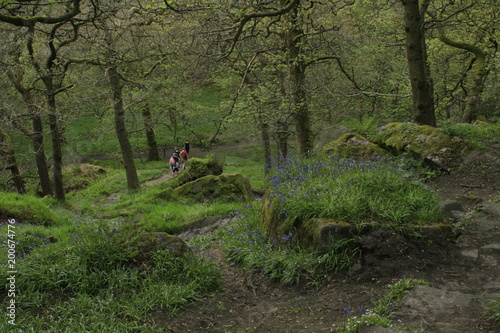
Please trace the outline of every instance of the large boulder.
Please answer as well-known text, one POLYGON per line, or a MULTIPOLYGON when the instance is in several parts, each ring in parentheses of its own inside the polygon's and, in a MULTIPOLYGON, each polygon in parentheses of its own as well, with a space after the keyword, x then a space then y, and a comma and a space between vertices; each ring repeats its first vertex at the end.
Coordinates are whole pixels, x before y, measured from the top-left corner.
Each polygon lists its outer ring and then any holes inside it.
POLYGON ((176 177, 167 183, 167 185, 173 188, 180 186, 184 184, 198 179, 210 175, 221 175, 223 172, 223 163, 212 156, 207 158, 191 158, 188 163, 189 165, 187 169, 176 177))
POLYGON ((113 232, 113 240, 119 244, 127 258, 134 264, 138 266, 150 266, 153 262, 153 256, 157 251, 168 250, 177 255, 181 255, 190 249, 183 240, 176 236, 163 232, 146 232, 143 230, 144 224, 141 223, 125 224, 113 232))
POLYGON ((279 240, 286 237, 295 239, 301 247, 312 249, 320 253, 327 251, 335 242, 358 239, 361 250, 371 252, 375 246, 377 255, 386 256, 386 251, 392 252, 395 248, 397 253, 401 252, 396 245, 406 246, 409 238, 424 242, 433 242, 444 244, 457 238, 454 226, 449 223, 441 223, 426 225, 413 225, 390 227, 383 227, 376 223, 365 223, 361 226, 348 221, 329 218, 314 218, 295 221, 293 225, 284 221, 276 209, 271 198, 266 198, 263 202, 260 217, 260 224, 270 237, 279 240), (377 238, 373 235, 383 235, 377 238), (389 234, 392 237, 384 237, 389 234))
POLYGON ((194 202, 208 202, 217 199, 221 199, 231 201, 249 201, 252 197, 252 192, 250 184, 247 178, 240 174, 225 174, 223 175, 208 175, 187 183, 173 190, 173 195, 184 198, 194 202))
POLYGON ((320 253, 327 251, 331 245, 335 242, 353 238, 357 233, 358 228, 354 225, 347 222, 329 218, 313 218, 303 221, 299 221, 294 225, 290 225, 283 222, 280 218, 270 198, 265 198, 262 204, 260 223, 262 227, 270 237, 278 240, 291 235, 298 242, 301 247, 312 249, 320 253))
POLYGON ((373 143, 359 134, 351 133, 346 133, 336 140, 329 143, 324 146, 323 153, 336 155, 343 158, 371 158, 379 156, 384 156, 391 155, 388 151, 373 143))
POLYGON ((168 181, 164 182, 162 185, 165 189, 158 194, 158 197, 167 200, 172 200, 173 190, 183 185, 204 177, 213 175, 217 176, 223 174, 223 163, 214 157, 209 157, 207 158, 191 158, 188 163, 189 165, 186 170, 185 170, 177 176, 168 181))
POLYGON ((129 245, 134 251, 135 255, 132 259, 133 262, 139 266, 143 266, 151 262, 154 253, 161 250, 168 250, 177 255, 181 255, 188 251, 188 246, 183 240, 176 236, 163 232, 145 232, 141 233, 131 241, 129 245))
POLYGON ((305 221, 301 224, 297 231, 297 237, 301 245, 307 248, 311 248, 320 253, 327 252, 333 243, 342 241, 352 239, 357 232, 356 226, 346 222, 328 218, 313 218, 305 221))
POLYGON ((395 154, 399 154, 406 152, 421 160, 427 165, 439 168, 448 171, 460 165, 464 157, 473 150, 472 146, 464 140, 460 138, 448 135, 440 129, 425 125, 421 126, 411 123, 390 123, 380 129, 378 133, 374 136, 373 141, 380 146, 390 151, 395 154))

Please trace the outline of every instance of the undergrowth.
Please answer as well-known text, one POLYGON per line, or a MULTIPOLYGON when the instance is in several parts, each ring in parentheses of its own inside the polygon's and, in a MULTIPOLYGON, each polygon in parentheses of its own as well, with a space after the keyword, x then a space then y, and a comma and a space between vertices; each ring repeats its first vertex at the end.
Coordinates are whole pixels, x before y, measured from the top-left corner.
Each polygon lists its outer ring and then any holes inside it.
MULTIPOLYGON (((16 332, 82 332, 86 331, 99 332, 109 331, 118 332, 154 332, 154 312, 160 309, 174 313, 189 303, 198 299, 202 293, 213 292, 220 287, 220 273, 217 266, 212 262, 191 252, 176 256, 170 250, 159 250, 154 255, 149 269, 145 270, 131 263, 131 258, 135 255, 134 250, 123 242, 134 237, 116 237, 114 230, 94 225, 73 233, 71 241, 61 241, 51 244, 37 244, 46 242, 44 236, 40 236, 41 241, 34 236, 33 247, 30 252, 16 258, 16 289, 22 291, 16 297, 16 332)), ((4 316, 0 321, 0 332, 14 332, 11 325, 7 321, 8 317, 4 316)), ((9 274, 6 264, 2 261, 0 277, 5 282, 9 274)), ((0 294, 6 293, 7 286, 1 285, 0 294)), ((4 308, 8 302, 6 298, 1 304, 4 308)))
POLYGON ((402 170, 395 165, 386 161, 358 161, 351 159, 339 159, 335 157, 313 157, 306 159, 295 156, 281 161, 276 161, 275 170, 270 179, 270 196, 280 219, 293 226, 297 223, 312 218, 331 218, 350 221, 351 223, 376 222, 383 225, 400 226, 407 224, 430 224, 440 221, 441 217, 438 196, 426 186, 414 178, 409 178, 407 172, 402 170))
POLYGON ((458 123, 449 121, 443 123, 442 127, 443 131, 449 135, 456 136, 464 139, 468 141, 473 145, 478 148, 486 148, 486 144, 485 141, 492 141, 500 144, 499 137, 500 139, 500 122, 494 123, 488 123, 480 121, 477 121, 471 124, 467 123, 458 123))
MULTIPOLYGON (((403 332, 412 331, 405 327, 403 323, 399 321, 395 322, 390 318, 391 314, 397 310, 400 305, 403 298, 408 290, 412 289, 416 285, 429 285, 424 280, 404 278, 391 285, 388 286, 387 291, 380 299, 373 301, 373 308, 365 310, 365 313, 360 316, 353 316, 348 319, 346 323, 335 328, 335 332, 342 333, 355 333, 364 326, 371 325, 394 329, 403 332)), ((351 311, 343 311, 347 314, 351 311)))
POLYGON ((351 259, 355 254, 349 247, 349 239, 332 244, 329 250, 321 254, 316 253, 311 250, 302 248, 291 234, 285 234, 275 238, 268 238, 260 227, 259 218, 259 209, 248 205, 238 215, 237 221, 230 226, 222 228, 220 235, 227 260, 235 264, 240 264, 247 270, 258 270, 266 274, 272 279, 285 284, 294 284, 304 281, 312 285, 333 272, 337 272, 350 267, 351 259))
POLYGON ((494 321, 496 325, 500 327, 500 297, 494 300, 490 300, 487 307, 490 314, 489 318, 494 321))

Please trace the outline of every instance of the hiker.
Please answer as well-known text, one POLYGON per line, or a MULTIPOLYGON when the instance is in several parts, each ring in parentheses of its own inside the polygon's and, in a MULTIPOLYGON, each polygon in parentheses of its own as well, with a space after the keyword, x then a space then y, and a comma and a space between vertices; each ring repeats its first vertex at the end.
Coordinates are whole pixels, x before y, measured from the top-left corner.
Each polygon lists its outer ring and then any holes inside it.
POLYGON ((178 147, 174 147, 173 155, 179 157, 180 157, 180 152, 178 147))
POLYGON ((174 173, 178 173, 180 168, 180 166, 179 157, 174 153, 170 159, 169 162, 171 171, 174 173))
POLYGON ((190 151, 190 143, 186 140, 184 144, 183 151, 184 149, 187 153, 188 155, 190 151))
POLYGON ((188 160, 189 156, 187 150, 183 149, 182 149, 180 153, 180 158, 182 169, 185 169, 187 160, 188 160))

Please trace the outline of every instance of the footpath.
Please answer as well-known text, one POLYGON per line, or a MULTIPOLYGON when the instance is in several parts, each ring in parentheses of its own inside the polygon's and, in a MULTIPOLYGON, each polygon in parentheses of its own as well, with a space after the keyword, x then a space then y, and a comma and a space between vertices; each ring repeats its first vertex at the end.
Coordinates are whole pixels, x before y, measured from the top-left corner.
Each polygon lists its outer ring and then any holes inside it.
MULTIPOLYGON (((417 286, 406 295, 400 309, 395 313, 393 319, 401 321, 416 332, 452 333, 500 332, 500 326, 493 330, 482 327, 480 323, 484 321, 486 301, 500 297, 500 203, 489 203, 468 217, 463 214, 462 219, 459 223, 464 223, 464 230, 458 239, 457 250, 450 259, 450 265, 442 268, 442 274, 436 274, 435 278, 430 277, 430 286, 417 286)), ((373 327, 366 327, 358 333, 394 333, 399 331, 391 328, 373 327)))

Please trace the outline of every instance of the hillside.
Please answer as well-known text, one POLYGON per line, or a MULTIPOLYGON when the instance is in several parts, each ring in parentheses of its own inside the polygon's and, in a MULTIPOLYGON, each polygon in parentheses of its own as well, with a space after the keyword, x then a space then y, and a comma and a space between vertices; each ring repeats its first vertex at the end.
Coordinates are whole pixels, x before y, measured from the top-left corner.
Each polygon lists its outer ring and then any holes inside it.
MULTIPOLYGON (((309 285, 285 286, 271 281, 257 270, 247 271, 225 260, 217 243, 206 251, 217 261, 223 272, 223 293, 207 297, 200 302, 173 316, 159 310, 154 318, 167 332, 330 332, 353 316, 360 317, 368 309, 373 307, 372 301, 387 293, 387 285, 395 283, 403 278, 421 279, 429 283, 429 287, 422 287, 405 298, 403 305, 399 306, 392 318, 396 323, 400 320, 419 332, 499 332, 485 312, 485 300, 498 297, 500 290, 498 279, 500 275, 500 204, 489 203, 500 193, 500 165, 486 153, 469 162, 461 170, 440 176, 427 183, 440 194, 443 200, 456 200, 464 207, 460 215, 467 218, 461 234, 455 243, 450 245, 432 244, 424 246, 413 243, 402 243, 402 238, 393 233, 381 233, 379 239, 373 240, 377 245, 370 263, 356 266, 348 273, 330 276, 322 285, 309 285)), ((403 332, 398 329, 364 328, 360 332, 403 332)))
MULTIPOLYGON (((136 297, 147 299, 160 292, 154 289, 141 291, 130 300, 120 300, 120 292, 126 293, 125 287, 109 287, 105 281, 99 290, 117 292, 116 301, 120 303, 120 310, 114 309, 114 299, 101 299, 102 305, 109 304, 106 309, 93 306, 81 312, 70 303, 82 295, 64 297, 46 309, 42 302, 30 311, 47 314, 69 308, 69 318, 78 318, 85 312, 91 319, 84 324, 108 325, 108 320, 119 327, 128 325, 118 332, 132 332, 131 326, 138 322, 142 332, 355 332, 355 323, 371 315, 374 308, 384 304, 392 325, 403 324, 414 332, 497 332, 498 328, 486 310, 487 301, 498 298, 500 291, 498 280, 499 273, 500 205, 498 201, 500 174, 497 148, 493 145, 466 161, 462 168, 428 179, 426 184, 437 191, 443 201, 449 200, 461 234, 453 243, 425 242, 403 237, 390 229, 381 229, 357 240, 367 252, 348 272, 328 273, 320 280, 303 279, 299 284, 285 285, 271 279, 259 269, 247 269, 226 259, 219 231, 236 221, 233 214, 229 214, 236 206, 219 207, 220 214, 200 209, 212 209, 207 206, 194 205, 190 207, 179 205, 179 209, 198 211, 188 212, 190 221, 203 216, 212 216, 208 228, 197 226, 177 235, 187 243, 200 234, 206 245, 197 253, 215 263, 221 274, 221 290, 184 297, 174 308, 160 304, 148 308, 147 315, 131 314, 128 306, 147 306, 136 297), (406 296, 400 301, 395 298, 388 298, 393 292, 389 285, 406 296), (126 312, 132 321, 122 319, 126 312)), ((165 220, 177 219, 187 212, 168 211, 168 218, 163 208, 149 205, 156 193, 174 177, 165 167, 162 161, 140 176, 143 181, 143 191, 129 193, 114 172, 106 176, 106 190, 96 189, 77 191, 71 199, 71 210, 82 216, 77 225, 90 217, 90 221, 100 220, 107 225, 116 225, 125 222, 139 222, 149 224, 149 228, 166 228, 161 224, 155 225, 159 215, 165 220), (109 192, 110 184, 116 189, 109 192)), ((230 172, 236 163, 233 155, 255 156, 254 142, 241 142, 217 147, 208 153, 223 160, 230 172)), ((357 332, 408 332, 400 328, 364 327, 357 332)), ((87 243, 85 248, 108 251, 109 245, 96 240, 95 244, 87 243)), ((194 148, 192 155, 201 157, 207 153, 194 148)), ((151 269, 146 266, 140 266, 141 274, 149 274, 151 269)), ((115 260, 114 256, 122 254, 111 252, 103 260, 115 260)), ((51 318, 60 330, 64 323, 51 318)), ((118 285, 122 285, 128 278, 123 274, 118 285)), ((106 281, 115 279, 102 274, 106 281)), ((92 260, 107 264, 94 256, 92 260)), ((45 327, 46 323, 36 323, 45 327)))

